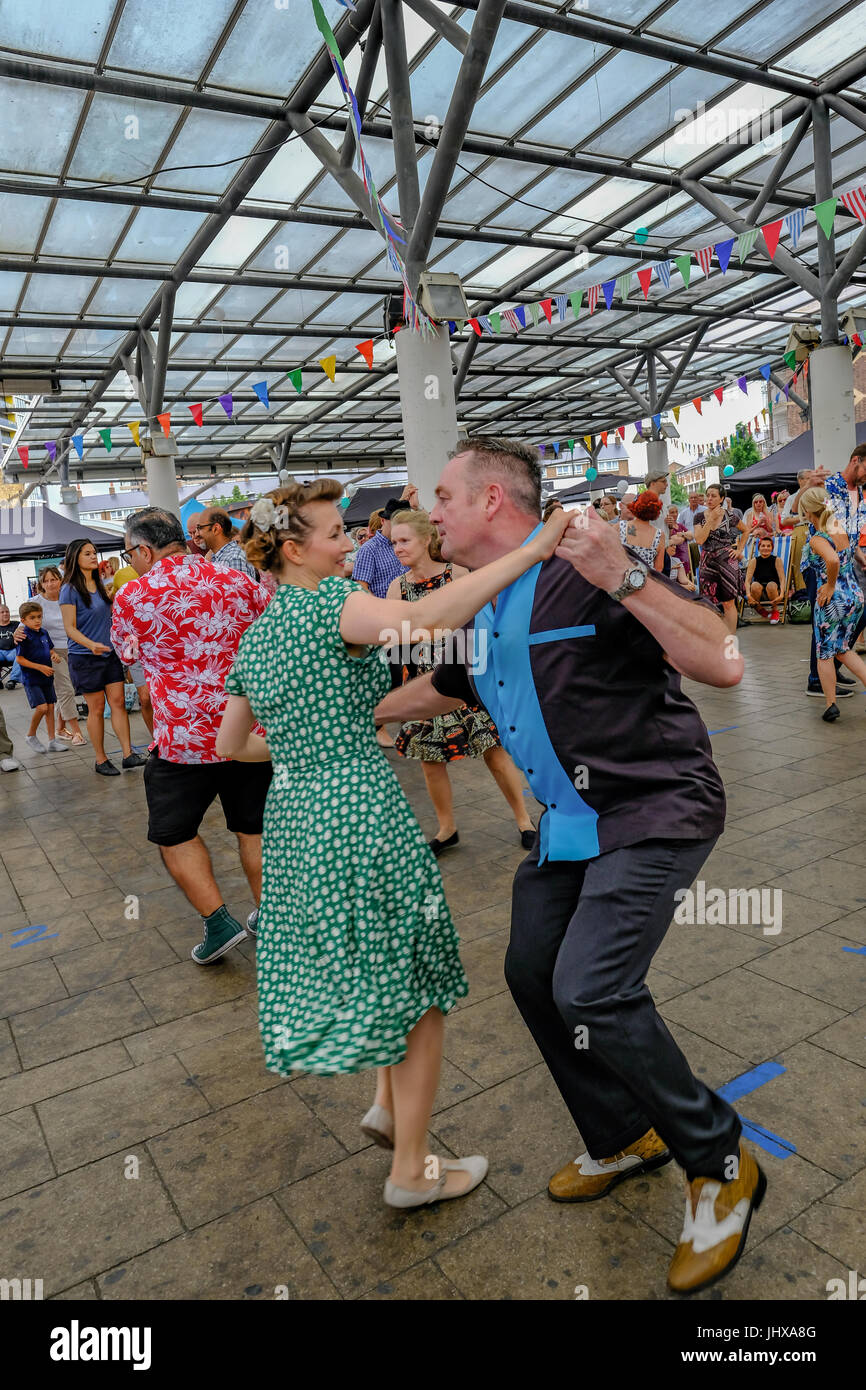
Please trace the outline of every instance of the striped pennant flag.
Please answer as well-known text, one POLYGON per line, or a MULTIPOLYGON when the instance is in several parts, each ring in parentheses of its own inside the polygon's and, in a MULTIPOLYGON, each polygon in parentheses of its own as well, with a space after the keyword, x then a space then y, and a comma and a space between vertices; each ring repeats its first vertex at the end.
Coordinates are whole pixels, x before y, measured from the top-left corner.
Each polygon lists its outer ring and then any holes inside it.
POLYGON ((512 309, 504 310, 502 317, 505 319, 515 332, 519 332, 520 325, 514 310, 512 309))
POLYGON ((670 287, 671 271, 671 261, 668 259, 656 263, 656 270, 660 280, 666 289, 670 287))
POLYGON ((599 291, 599 285, 589 287, 588 292, 588 303, 590 314, 594 312, 598 301, 599 291))
POLYGON ((554 297, 560 321, 564 322, 566 317, 568 301, 568 296, 565 294, 558 294, 554 297))
POLYGON ((801 235, 805 224, 806 213, 806 209, 798 209, 787 215, 785 219, 785 227, 791 239, 793 249, 796 250, 801 235))
POLYGON ((752 228, 738 236, 737 245, 738 261, 742 264, 753 249, 757 236, 758 228, 752 228))
POLYGON ((696 257, 704 275, 709 275, 714 249, 713 245, 699 249, 695 253, 696 257))
POLYGON ((866 186, 861 186, 841 195, 841 203, 847 210, 861 222, 866 223, 866 186))
POLYGON ((632 272, 628 271, 617 278, 617 289, 620 296, 621 300, 626 301, 631 291, 632 272))
POLYGON ((479 321, 481 326, 486 332, 490 333, 493 331, 490 318, 485 316, 479 316, 479 321))

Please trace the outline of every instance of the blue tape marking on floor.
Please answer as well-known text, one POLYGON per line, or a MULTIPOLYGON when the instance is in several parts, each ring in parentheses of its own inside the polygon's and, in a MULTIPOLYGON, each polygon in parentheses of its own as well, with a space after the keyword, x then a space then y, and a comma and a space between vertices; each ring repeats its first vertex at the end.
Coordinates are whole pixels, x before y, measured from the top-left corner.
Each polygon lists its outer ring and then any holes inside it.
POLYGON ((709 730, 708 733, 711 736, 725 732, 736 730, 740 726, 725 726, 727 727, 715 730, 709 730))
POLYGON ((845 947, 847 948, 842 948, 844 952, 858 954, 866 956, 866 947, 858 948, 849 948, 845 947))
POLYGON ((717 1093, 728 1102, 733 1103, 742 1097, 753 1092, 770 1080, 784 1073, 787 1069, 778 1063, 767 1062, 735 1078, 717 1089, 717 1093))
POLYGON ((741 1116, 743 1128, 742 1133, 743 1137, 749 1140, 774 1156, 784 1159, 797 1152, 796 1147, 754 1122, 749 1121, 741 1116))
MULTIPOLYGON (((717 1089, 717 1093, 724 1099, 732 1103, 744 1096, 752 1093, 772 1079, 786 1072, 786 1067, 774 1062, 767 1062, 735 1078, 717 1089)), ((785 1158, 796 1152, 796 1146, 742 1116, 743 1136, 775 1156, 785 1158)))

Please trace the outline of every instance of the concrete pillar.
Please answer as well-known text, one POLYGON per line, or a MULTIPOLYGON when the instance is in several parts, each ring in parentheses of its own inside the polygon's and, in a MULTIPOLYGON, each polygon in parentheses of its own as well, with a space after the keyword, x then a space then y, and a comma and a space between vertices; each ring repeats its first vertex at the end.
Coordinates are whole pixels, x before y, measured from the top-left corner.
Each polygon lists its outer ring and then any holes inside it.
POLYGON ((647 474, 650 478, 653 474, 664 473, 669 479, 662 497, 664 509, 663 516, 671 503, 669 473, 670 467, 668 455, 667 442, 664 438, 660 440, 650 440, 646 442, 647 474))
POLYGON ((150 505, 162 508, 180 516, 180 505, 178 485, 176 476, 174 458, 144 455, 147 479, 147 491, 150 505))
POLYGON ((809 360, 809 385, 813 435, 814 467, 823 466, 828 473, 836 472, 845 467, 856 444, 853 386, 853 366, 850 349, 846 345, 832 344, 814 349, 809 360))
POLYGON ((420 505, 429 511, 435 502, 434 491, 447 460, 448 453, 456 447, 458 439, 456 403, 454 389, 450 345, 447 328, 440 328, 426 338, 405 325, 395 338, 408 479, 418 487, 420 505))

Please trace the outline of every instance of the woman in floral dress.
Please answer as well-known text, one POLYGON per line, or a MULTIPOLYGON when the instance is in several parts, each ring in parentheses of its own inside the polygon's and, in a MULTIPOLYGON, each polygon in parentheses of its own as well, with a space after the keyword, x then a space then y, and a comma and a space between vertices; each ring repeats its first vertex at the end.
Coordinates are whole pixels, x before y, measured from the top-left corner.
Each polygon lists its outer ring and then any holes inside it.
POLYGON ((230 694, 216 746, 220 756, 273 761, 274 771, 265 813, 262 894, 257 944, 260 1027, 267 1067, 279 1073, 347 1073, 387 1067, 393 1110, 393 1156, 384 1201, 404 1208, 467 1194, 484 1179, 488 1163, 481 1155, 454 1161, 428 1159, 426 1138, 441 1065, 444 1016, 468 990, 438 869, 392 769, 376 743, 373 708, 390 688, 390 671, 379 650, 399 639, 402 622, 410 623, 413 638, 460 627, 490 599, 554 550, 568 518, 557 512, 542 532, 519 549, 413 603, 376 598, 341 573, 350 546, 336 502, 342 490, 332 479, 282 488, 256 503, 241 538, 252 564, 275 575, 279 587, 265 614, 245 632, 225 688, 230 694), (256 719, 267 729, 267 743, 250 732, 256 719))
POLYGON ((735 632, 737 624, 737 602, 743 592, 743 573, 740 563, 743 545, 739 533, 746 534, 744 522, 734 517, 725 509, 721 486, 711 485, 706 488, 706 505, 694 517, 694 536, 701 549, 699 573, 700 593, 721 610, 722 616, 730 632, 735 632))
POLYGON ((835 699, 836 689, 835 659, 844 665, 866 685, 866 663, 851 650, 863 609, 863 594, 854 569, 854 552, 845 527, 841 525, 824 488, 812 487, 801 495, 798 508, 814 529, 808 544, 809 562, 815 571, 818 587, 813 612, 818 673, 826 704, 822 719, 826 722, 835 722, 841 715, 835 699))
MULTIPOLYGON (((439 822, 436 835, 427 842, 436 857, 459 843, 447 764, 460 759, 482 757, 499 786, 516 820, 523 848, 531 850, 536 832, 526 809, 521 780, 510 758, 502 747, 494 722, 486 711, 469 705, 432 719, 412 721, 403 725, 394 745, 400 756, 420 760, 429 794, 439 822)), ((438 547, 438 534, 427 513, 419 509, 396 513, 392 519, 391 539, 396 557, 408 572, 392 581, 386 598, 414 602, 468 572, 463 568, 434 557, 438 547)), ((398 663, 408 674, 408 678, 431 671, 445 649, 444 637, 429 645, 421 644, 408 654, 416 659, 398 663)))

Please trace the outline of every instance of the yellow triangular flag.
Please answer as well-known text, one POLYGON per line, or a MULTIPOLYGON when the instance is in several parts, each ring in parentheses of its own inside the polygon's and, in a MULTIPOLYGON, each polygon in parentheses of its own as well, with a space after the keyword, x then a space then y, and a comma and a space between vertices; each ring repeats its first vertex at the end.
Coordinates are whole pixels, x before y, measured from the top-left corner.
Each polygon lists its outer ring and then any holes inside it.
POLYGON ((336 356, 332 355, 324 359, 320 359, 319 364, 328 376, 332 383, 335 381, 336 364, 336 356))
POLYGON ((673 412, 674 418, 676 423, 678 423, 680 411, 680 406, 673 406, 673 412))
POLYGON ((587 450, 590 454, 592 451, 592 437, 589 435, 585 435, 583 438, 587 450))
POLYGON ((131 433, 135 444, 140 447, 140 421, 126 422, 131 433))

